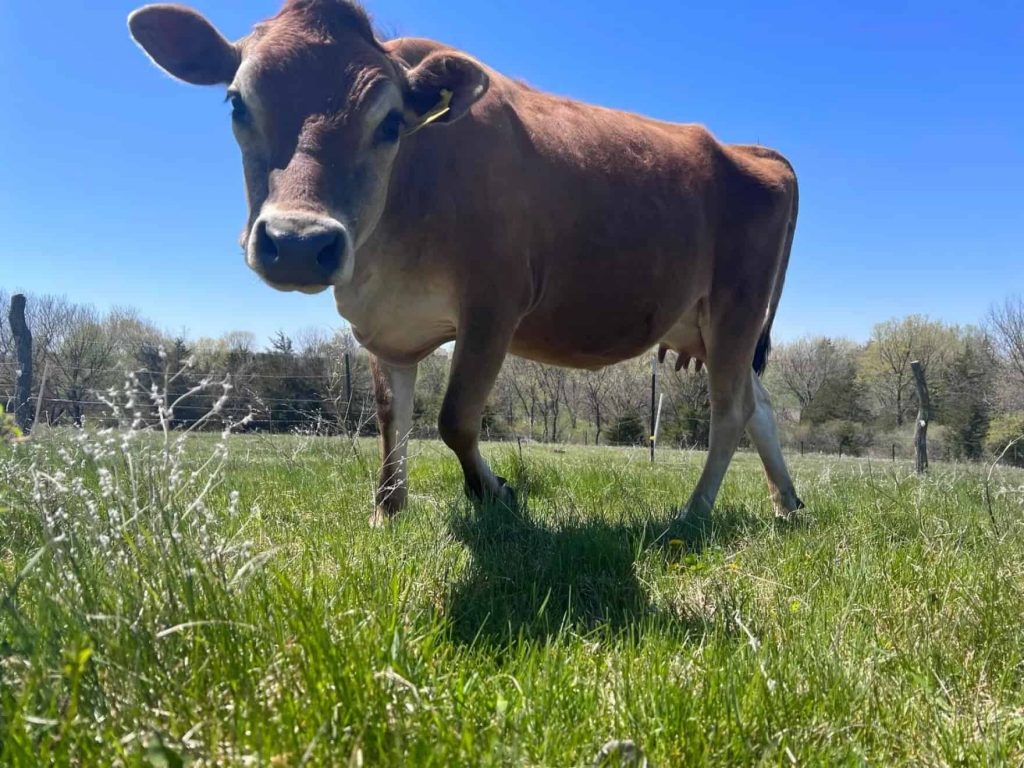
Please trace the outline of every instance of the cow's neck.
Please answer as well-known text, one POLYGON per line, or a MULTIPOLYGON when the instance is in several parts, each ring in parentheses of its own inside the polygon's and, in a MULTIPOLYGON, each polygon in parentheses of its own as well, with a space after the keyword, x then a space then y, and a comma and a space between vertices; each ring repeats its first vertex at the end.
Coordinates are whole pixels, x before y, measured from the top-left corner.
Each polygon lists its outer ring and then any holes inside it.
POLYGON ((352 282, 334 291, 338 310, 348 320, 361 343, 382 358, 396 364, 413 362, 453 338, 458 310, 457 282, 466 269, 461 260, 468 233, 461 229, 467 193, 472 191, 471 158, 455 151, 466 126, 427 129, 402 149, 392 174, 387 207, 372 236, 358 249, 352 282))

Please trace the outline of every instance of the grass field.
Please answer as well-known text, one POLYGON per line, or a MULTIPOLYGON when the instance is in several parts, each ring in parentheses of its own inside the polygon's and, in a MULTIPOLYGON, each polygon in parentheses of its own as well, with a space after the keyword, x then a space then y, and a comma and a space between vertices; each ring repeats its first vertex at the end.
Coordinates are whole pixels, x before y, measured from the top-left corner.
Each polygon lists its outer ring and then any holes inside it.
POLYGON ((851 765, 1021 765, 1024 757, 1024 473, 1000 469, 993 477, 989 512, 980 468, 937 467, 922 481, 905 465, 813 458, 793 460, 798 489, 810 509, 798 526, 775 525, 757 459, 741 455, 728 476, 707 545, 699 552, 652 542, 697 478, 703 456, 665 451, 653 469, 640 451, 617 450, 489 447, 497 471, 516 482, 526 507, 519 515, 474 510, 463 500, 457 463, 438 443, 413 444, 411 507, 401 522, 385 532, 367 528, 376 458, 373 443, 311 438, 231 437, 226 457, 215 437, 190 438, 180 444, 109 435, 83 440, 65 433, 0 453, 0 766, 32 765, 591 765, 606 741, 631 740, 641 755, 631 764, 614 752, 607 765, 851 765))

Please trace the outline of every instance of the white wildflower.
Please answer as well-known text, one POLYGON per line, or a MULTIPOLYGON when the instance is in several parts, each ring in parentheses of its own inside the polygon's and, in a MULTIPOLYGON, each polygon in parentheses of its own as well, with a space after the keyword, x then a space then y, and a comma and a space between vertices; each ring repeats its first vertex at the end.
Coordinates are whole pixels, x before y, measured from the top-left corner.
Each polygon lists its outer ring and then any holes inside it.
POLYGON ((98 476, 101 493, 104 499, 110 499, 114 492, 114 483, 112 475, 109 469, 105 468, 100 468, 98 471, 98 476))

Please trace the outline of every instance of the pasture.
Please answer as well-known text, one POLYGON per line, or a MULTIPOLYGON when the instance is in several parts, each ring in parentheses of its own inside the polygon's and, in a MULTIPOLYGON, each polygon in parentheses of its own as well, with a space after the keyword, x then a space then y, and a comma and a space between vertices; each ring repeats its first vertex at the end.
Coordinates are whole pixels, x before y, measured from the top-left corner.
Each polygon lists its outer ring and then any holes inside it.
POLYGON ((728 477, 703 549, 653 541, 696 481, 704 455, 664 451, 653 468, 640 450, 488 446, 488 459, 521 490, 522 512, 475 511, 463 499, 459 464, 441 444, 413 442, 410 509, 387 531, 367 528, 377 463, 373 442, 305 437, 170 438, 54 432, 0 454, 0 765, 40 765, 590 765, 610 740, 631 740, 642 754, 633 764, 614 752, 606 764, 925 765, 1021 764, 1024 759, 1024 472, 996 470, 986 503, 982 467, 937 466, 921 480, 905 464, 793 457, 797 486, 809 509, 798 526, 775 524, 757 457, 739 455, 728 477))

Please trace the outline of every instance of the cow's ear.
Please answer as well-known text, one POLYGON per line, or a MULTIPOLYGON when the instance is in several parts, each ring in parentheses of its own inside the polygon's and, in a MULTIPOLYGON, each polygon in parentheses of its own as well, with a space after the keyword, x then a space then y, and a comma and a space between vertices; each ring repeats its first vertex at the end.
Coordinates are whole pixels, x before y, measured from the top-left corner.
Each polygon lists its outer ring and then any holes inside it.
POLYGON ((464 116, 469 110, 486 92, 491 81, 481 65, 470 57, 454 52, 440 51, 426 57, 421 63, 408 72, 409 91, 408 107, 413 116, 409 123, 414 129, 428 124, 449 124, 464 116))
POLYGON ((228 84, 233 80, 240 63, 240 54, 237 48, 223 37, 212 24, 197 12, 179 5, 157 4, 138 9, 130 15, 128 22, 132 37, 157 65, 174 77, 191 84, 200 85, 228 84))

